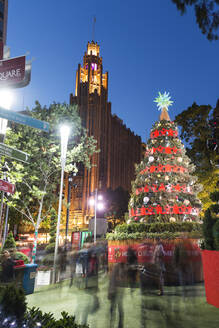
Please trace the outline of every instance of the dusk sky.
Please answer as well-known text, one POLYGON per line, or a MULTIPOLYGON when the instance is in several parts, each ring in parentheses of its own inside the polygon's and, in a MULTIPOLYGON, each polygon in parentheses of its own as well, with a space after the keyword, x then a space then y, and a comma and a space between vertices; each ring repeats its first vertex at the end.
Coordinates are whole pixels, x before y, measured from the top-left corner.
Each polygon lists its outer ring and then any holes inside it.
POLYGON ((87 46, 87 42, 92 40, 92 19, 96 16, 95 36, 94 40, 100 45, 100 54, 103 59, 103 70, 109 72, 109 100, 112 104, 112 112, 119 116, 130 129, 142 137, 143 142, 148 137, 151 126, 159 117, 159 113, 153 101, 159 92, 169 91, 174 103, 169 112, 171 118, 194 103, 215 105, 219 95, 219 41, 209 42, 196 25, 193 7, 182 17, 171 0, 91 0, 76 1, 70 0, 9 0, 7 44, 11 49, 11 58, 30 52, 28 59, 35 58, 32 64, 32 75, 30 85, 22 89, 14 90, 15 100, 12 110, 20 110, 27 106, 31 109, 34 105, 35 100, 47 106, 53 102, 69 102, 69 94, 75 91, 75 77, 78 63, 83 63, 83 56, 87 46))

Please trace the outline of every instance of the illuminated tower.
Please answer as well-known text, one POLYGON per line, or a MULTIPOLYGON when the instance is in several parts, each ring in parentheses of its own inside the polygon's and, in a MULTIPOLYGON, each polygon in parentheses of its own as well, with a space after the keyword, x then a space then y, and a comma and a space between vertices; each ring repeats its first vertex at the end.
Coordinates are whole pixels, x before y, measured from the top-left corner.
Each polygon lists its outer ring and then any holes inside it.
POLYGON ((89 136, 93 136, 97 141, 97 147, 101 151, 94 155, 92 159, 93 166, 91 170, 81 169, 78 179, 79 190, 75 190, 75 199, 72 201, 74 208, 69 216, 81 218, 76 221, 81 221, 80 226, 87 224, 89 219, 92 214, 89 209, 88 202, 90 195, 95 189, 104 190, 108 188, 115 189, 121 186, 126 190, 130 190, 132 180, 134 176, 134 163, 139 162, 141 157, 141 138, 129 130, 117 116, 111 114, 111 104, 108 100, 108 73, 103 73, 102 59, 100 56, 100 48, 98 44, 93 41, 88 43, 87 50, 84 55, 83 62, 83 68, 79 63, 76 75, 76 81, 75 96, 70 95, 70 104, 78 104, 79 112, 83 125, 87 130, 89 136))

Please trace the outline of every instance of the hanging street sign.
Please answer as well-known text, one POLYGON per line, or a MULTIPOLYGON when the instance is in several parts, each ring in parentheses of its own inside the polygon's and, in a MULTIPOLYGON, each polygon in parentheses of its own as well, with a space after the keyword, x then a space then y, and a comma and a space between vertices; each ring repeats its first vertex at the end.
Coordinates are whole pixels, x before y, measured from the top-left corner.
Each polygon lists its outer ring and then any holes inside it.
POLYGON ((4 118, 19 124, 28 125, 28 126, 42 130, 46 132, 49 132, 49 123, 44 121, 39 120, 26 115, 20 114, 20 113, 7 110, 0 107, 0 117, 4 118))
POLYGON ((15 190, 15 185, 3 180, 0 180, 0 191, 6 192, 12 194, 14 194, 15 190))
POLYGON ((16 160, 23 161, 21 162, 28 163, 29 161, 29 156, 28 154, 24 152, 13 148, 6 145, 2 143, 0 143, 0 154, 5 156, 8 157, 12 158, 16 160))
POLYGON ((26 60, 25 56, 19 56, 21 57, 17 57, 4 60, 0 60, 0 87, 13 85, 19 83, 23 81, 25 77, 25 60, 26 60))

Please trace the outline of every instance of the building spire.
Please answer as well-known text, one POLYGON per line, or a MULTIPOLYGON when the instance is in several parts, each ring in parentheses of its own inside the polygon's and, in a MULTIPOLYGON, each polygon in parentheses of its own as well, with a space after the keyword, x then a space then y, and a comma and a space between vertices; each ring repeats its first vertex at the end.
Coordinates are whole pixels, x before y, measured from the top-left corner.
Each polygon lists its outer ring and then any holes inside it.
POLYGON ((96 16, 94 16, 93 19, 92 33, 92 41, 96 40, 95 39, 95 28, 96 20, 96 16))

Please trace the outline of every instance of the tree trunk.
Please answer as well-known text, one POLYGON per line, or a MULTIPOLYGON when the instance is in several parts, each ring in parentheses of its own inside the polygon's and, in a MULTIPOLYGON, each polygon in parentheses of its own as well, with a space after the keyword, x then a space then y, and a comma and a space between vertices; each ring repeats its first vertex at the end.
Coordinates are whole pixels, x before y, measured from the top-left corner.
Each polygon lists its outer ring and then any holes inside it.
POLYGON ((35 263, 36 255, 37 246, 38 232, 38 227, 36 224, 34 234, 34 241, 32 253, 32 258, 31 263, 35 263))
MULTIPOLYGON (((38 229, 40 225, 41 221, 41 215, 43 204, 44 194, 41 199, 38 215, 37 222, 35 226, 34 239, 34 243, 32 253, 32 258, 31 263, 35 263, 36 255, 37 246, 38 234, 38 229)), ((44 189, 45 190, 46 188, 46 183, 44 189)))

